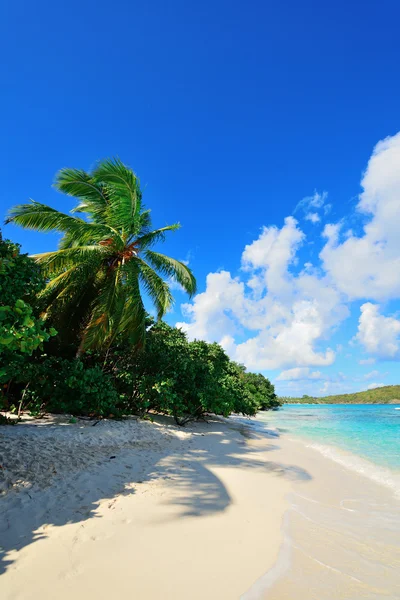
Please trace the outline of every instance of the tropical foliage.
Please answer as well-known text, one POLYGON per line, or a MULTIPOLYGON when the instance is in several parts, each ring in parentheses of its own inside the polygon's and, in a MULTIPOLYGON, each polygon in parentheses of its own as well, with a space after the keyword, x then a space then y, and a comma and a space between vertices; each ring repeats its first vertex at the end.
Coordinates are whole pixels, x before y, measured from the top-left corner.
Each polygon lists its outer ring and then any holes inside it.
POLYGON ((201 417, 208 413, 212 413, 227 416, 234 411, 253 416, 260 408, 258 401, 248 386, 243 367, 231 361, 221 346, 200 341, 189 342, 185 333, 164 323, 158 323, 148 329, 144 348, 133 355, 122 349, 117 349, 108 358, 107 371, 113 376, 118 390, 125 399, 125 409, 140 415, 150 410, 172 415, 179 424, 201 417))
POLYGON ((9 404, 12 410, 29 410, 30 414, 38 416, 46 412, 93 416, 98 417, 120 416, 120 411, 118 407, 119 397, 111 377, 102 371, 101 364, 86 365, 79 359, 68 360, 57 356, 40 355, 28 363, 23 370, 14 368, 11 373, 13 380, 9 395, 9 404))
POLYGON ((46 412, 64 412, 76 415, 87 415, 99 417, 118 417, 131 414, 143 416, 150 412, 171 415, 180 426, 211 413, 227 416, 233 412, 253 416, 259 409, 274 408, 277 404, 274 394, 263 398, 260 387, 270 390, 271 384, 261 375, 257 376, 258 389, 249 379, 244 367, 231 361, 220 345, 198 341, 189 342, 185 333, 162 322, 154 323, 149 317, 147 323, 146 342, 142 348, 133 350, 124 343, 111 347, 106 356, 96 352, 88 352, 80 359, 65 359, 53 356, 39 355, 22 370, 15 369, 12 374, 14 383, 11 392, 24 390, 23 408, 36 415, 46 412))
POLYGON ((20 247, 7 240, 3 240, 0 233, 0 384, 7 382, 10 376, 10 371, 15 368, 21 369, 27 357, 44 344, 51 336, 57 334, 54 329, 47 330, 43 322, 35 313, 31 304, 35 299, 35 295, 43 288, 44 282, 39 267, 26 255, 20 253, 20 247))
POLYGON ((19 245, 0 240, 0 376, 2 408, 19 414, 25 409, 37 416, 47 411, 99 418, 160 413, 173 416, 180 426, 211 413, 226 416, 234 412, 252 416, 260 409, 274 408, 278 405, 272 384, 260 374, 247 373, 244 367, 231 361, 220 345, 197 340, 189 341, 183 331, 169 326, 161 320, 173 301, 168 282, 175 279, 191 296, 196 290, 196 282, 190 269, 182 263, 156 251, 153 246, 164 239, 167 232, 179 228, 174 225, 155 230, 151 229, 150 212, 143 209, 139 183, 134 173, 118 160, 105 160, 91 172, 64 169, 57 174, 56 187, 79 202, 70 216, 37 202, 14 207, 6 221, 41 231, 57 231, 62 233, 59 249, 30 257, 20 253, 19 245), (154 320, 145 311, 143 293, 154 302, 158 319, 154 320))
POLYGON ((250 393, 254 398, 257 404, 259 410, 267 410, 279 407, 281 404, 276 395, 273 384, 261 374, 250 373, 245 373, 245 378, 247 387, 250 393))
POLYGON ((89 349, 109 347, 117 337, 124 337, 129 343, 140 344, 144 342, 146 314, 142 295, 144 291, 154 303, 158 318, 162 318, 174 301, 166 278, 177 281, 190 296, 196 292, 196 281, 190 269, 181 262, 155 251, 152 247, 158 242, 164 241, 166 233, 180 228, 176 224, 153 230, 151 224, 150 210, 144 210, 139 182, 135 174, 118 159, 110 159, 100 162, 90 173, 75 169, 63 169, 56 175, 55 188, 79 201, 70 215, 35 201, 14 207, 5 221, 42 232, 55 231, 63 234, 57 250, 33 256, 48 282, 39 296, 47 317, 60 329, 66 330, 80 338, 79 354, 89 349))

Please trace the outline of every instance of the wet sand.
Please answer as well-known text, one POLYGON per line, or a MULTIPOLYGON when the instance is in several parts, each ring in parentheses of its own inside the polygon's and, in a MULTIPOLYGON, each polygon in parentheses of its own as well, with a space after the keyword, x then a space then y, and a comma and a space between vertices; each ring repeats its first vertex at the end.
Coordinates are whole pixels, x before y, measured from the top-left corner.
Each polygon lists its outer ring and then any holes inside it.
POLYGON ((285 463, 290 456, 309 475, 309 479, 292 481, 291 491, 287 497, 289 507, 283 522, 284 539, 278 559, 273 568, 257 581, 242 599, 294 600, 292 598, 314 600, 375 600, 400 598, 400 504, 399 499, 391 489, 372 481, 364 475, 354 472, 308 447, 304 441, 282 438, 278 442, 275 454, 277 461, 285 463))

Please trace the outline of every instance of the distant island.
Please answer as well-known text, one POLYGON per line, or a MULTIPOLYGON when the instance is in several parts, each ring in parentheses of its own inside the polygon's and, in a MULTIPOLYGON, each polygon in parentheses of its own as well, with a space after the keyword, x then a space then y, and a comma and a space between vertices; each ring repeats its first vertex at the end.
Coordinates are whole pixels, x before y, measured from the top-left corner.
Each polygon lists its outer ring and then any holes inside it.
POLYGON ((390 386, 384 386, 369 390, 353 393, 327 396, 323 397, 315 397, 304 395, 301 397, 279 397, 279 401, 284 404, 295 404, 299 403, 314 404, 393 404, 400 403, 400 385, 394 385, 390 386))

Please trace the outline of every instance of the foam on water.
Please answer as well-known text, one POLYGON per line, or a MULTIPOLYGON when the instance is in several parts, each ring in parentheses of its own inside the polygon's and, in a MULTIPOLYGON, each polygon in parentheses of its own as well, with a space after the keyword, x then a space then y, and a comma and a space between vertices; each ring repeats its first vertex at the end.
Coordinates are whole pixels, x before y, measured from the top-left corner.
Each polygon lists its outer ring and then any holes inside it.
POLYGON ((332 446, 325 445, 318 443, 306 443, 307 447, 313 448, 325 456, 347 468, 368 478, 375 482, 384 486, 394 491, 400 497, 400 475, 390 469, 379 466, 361 457, 332 446))
POLYGON ((400 564, 400 410, 400 406, 385 405, 288 405, 276 412, 262 413, 251 425, 257 432, 270 438, 276 459, 286 464, 295 462, 311 474, 310 479, 293 481, 291 491, 288 495, 288 507, 282 527, 283 541, 275 566, 260 577, 243 596, 241 600, 279 600, 297 598, 324 600, 376 600, 400 598, 398 571, 400 564))
POLYGON ((302 438, 315 445, 316 449, 345 466, 364 474, 398 491, 400 472, 400 410, 400 406, 388 405, 303 405, 286 405, 276 412, 265 413, 260 417, 266 426, 277 428, 280 432, 302 438))

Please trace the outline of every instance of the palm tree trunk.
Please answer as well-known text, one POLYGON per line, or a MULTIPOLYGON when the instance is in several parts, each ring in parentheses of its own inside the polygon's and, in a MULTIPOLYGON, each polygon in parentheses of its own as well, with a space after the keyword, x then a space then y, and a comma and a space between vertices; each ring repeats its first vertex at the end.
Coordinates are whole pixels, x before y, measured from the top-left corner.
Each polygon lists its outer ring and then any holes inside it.
POLYGON ((84 352, 84 345, 85 337, 83 336, 80 343, 75 356, 76 359, 80 359, 82 355, 84 352))

